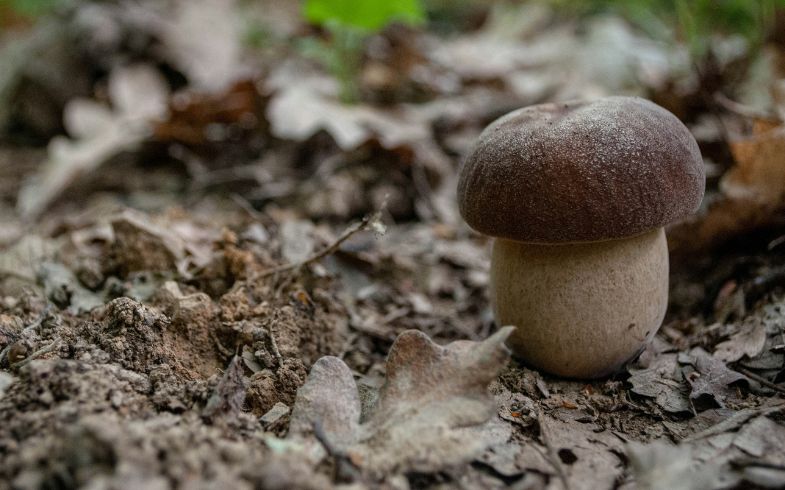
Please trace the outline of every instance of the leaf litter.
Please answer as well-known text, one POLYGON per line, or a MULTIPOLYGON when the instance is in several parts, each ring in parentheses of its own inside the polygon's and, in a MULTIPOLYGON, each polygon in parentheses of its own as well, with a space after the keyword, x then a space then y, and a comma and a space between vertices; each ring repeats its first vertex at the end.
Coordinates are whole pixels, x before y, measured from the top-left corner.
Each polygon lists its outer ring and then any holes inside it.
MULTIPOLYGON (((731 167, 710 192, 706 213, 670 234, 675 257, 686 249, 710 261, 712 271, 675 264, 670 314, 654 345, 625 371, 608 380, 578 382, 542 376, 508 355, 488 305, 488 243, 461 226, 451 193, 458 161, 485 124, 507 110, 530 103, 620 92, 658 95, 670 90, 685 58, 684 49, 655 44, 615 16, 598 18, 577 30, 538 5, 492 8, 481 28, 449 38, 392 27, 372 39, 361 83, 368 99, 352 106, 339 102, 334 79, 296 55, 280 57, 282 38, 300 35, 304 26, 277 1, 268 11, 287 20, 273 30, 267 49, 249 55, 240 40, 246 6, 221 0, 200 4, 185 2, 88 3, 77 9, 76 23, 90 46, 67 42, 106 74, 80 93, 49 119, 62 122, 69 135, 52 141, 46 164, 27 170, 20 195, 3 196, 3 206, 40 219, 15 228, 23 239, 0 250, 0 417, 1 488, 84 487, 361 488, 711 488, 782 487, 785 344, 779 234, 753 250, 715 248, 755 229, 777 228, 782 199, 779 121, 756 121, 754 130, 730 135, 731 167), (377 219, 346 224, 383 208, 377 219)), ((722 115, 729 128, 740 128, 738 112, 722 115)), ((11 82, 0 90, 3 99, 17 87, 11 82)), ((4 110, 2 123, 18 115, 4 110)))

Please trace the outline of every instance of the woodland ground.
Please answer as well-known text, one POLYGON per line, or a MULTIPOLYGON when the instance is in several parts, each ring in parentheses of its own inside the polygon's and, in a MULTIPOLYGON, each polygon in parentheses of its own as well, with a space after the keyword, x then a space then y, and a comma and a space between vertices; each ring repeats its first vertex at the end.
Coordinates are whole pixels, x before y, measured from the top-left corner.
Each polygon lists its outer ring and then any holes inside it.
POLYGON ((293 40, 325 34, 307 26, 287 1, 229 8, 230 1, 84 3, 50 22, 7 17, 0 77, 0 390, 0 488, 119 488, 619 488, 684 489, 785 487, 785 82, 785 43, 774 35, 753 67, 740 67, 753 56, 732 39, 712 40, 721 56, 695 74, 682 45, 652 40, 616 15, 565 20, 539 4, 454 13, 455 32, 439 33, 397 25, 370 36, 358 74, 359 103, 339 103, 335 80, 297 49, 293 40), (653 344, 635 362, 608 380, 581 382, 552 378, 503 355, 488 303, 488 239, 469 230, 458 215, 453 193, 461 157, 485 125, 508 110, 533 103, 618 93, 645 95, 684 119, 700 143, 709 174, 707 198, 697 218, 669 229, 672 265, 669 313, 653 344), (385 363, 397 335, 414 328, 441 345, 458 340, 477 341, 440 350, 425 337, 406 333, 385 363), (247 27, 237 17, 261 21, 264 37, 239 42, 247 27))

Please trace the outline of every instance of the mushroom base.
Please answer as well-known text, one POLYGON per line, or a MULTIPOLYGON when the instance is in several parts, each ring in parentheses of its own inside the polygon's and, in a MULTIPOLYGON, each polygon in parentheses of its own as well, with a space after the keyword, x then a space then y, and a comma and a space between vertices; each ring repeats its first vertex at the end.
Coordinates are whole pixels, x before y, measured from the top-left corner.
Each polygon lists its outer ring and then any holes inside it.
POLYGON ((507 342, 515 354, 536 368, 564 377, 589 379, 605 376, 614 372, 639 353, 660 327, 667 307, 668 287, 668 252, 664 229, 660 228, 635 237, 601 242, 562 245, 530 244, 496 238, 493 246, 491 272, 491 294, 496 321, 500 325, 513 325, 517 327, 507 342))

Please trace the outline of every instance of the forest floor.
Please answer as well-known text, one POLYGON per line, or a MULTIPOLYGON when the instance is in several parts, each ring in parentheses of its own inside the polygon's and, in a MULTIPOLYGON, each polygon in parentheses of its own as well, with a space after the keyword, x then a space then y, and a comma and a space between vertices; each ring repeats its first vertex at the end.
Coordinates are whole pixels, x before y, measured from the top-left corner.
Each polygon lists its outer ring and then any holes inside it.
MULTIPOLYGON (((336 101, 327 75, 292 55, 256 54, 263 68, 253 71, 244 61, 223 67, 231 81, 209 79, 210 68, 232 56, 230 46, 215 53, 132 46, 104 37, 42 62, 48 71, 34 84, 27 64, 5 118, 19 138, 0 147, 0 489, 71 488, 109 489, 158 488, 619 488, 684 489, 785 487, 785 146, 782 120, 723 99, 724 113, 712 113, 696 85, 672 86, 672 64, 656 61, 679 55, 643 38, 614 16, 578 26, 530 9, 510 32, 488 20, 482 28, 448 38, 394 27, 383 32, 384 46, 369 49, 363 77, 364 103, 347 106, 336 101), (687 121, 707 159, 709 194, 697 218, 669 229, 672 266, 669 310, 661 330, 641 356, 610 379, 572 382, 543 374, 506 355, 488 300, 489 240, 462 224, 455 201, 455 182, 462 155, 487 123, 509 110, 532 103, 628 92, 653 98, 687 121), (483 58, 482 46, 494 46, 499 67, 483 58), (73 82, 51 89, 51 75, 73 82), (59 99, 64 114, 48 115, 59 99), (90 59, 91 72, 73 58, 90 59), (46 148, 51 130, 62 134, 46 148)), ((99 29, 90 16, 122 27, 140 16, 117 3, 83 8, 81 29, 99 29)), ((5 52, 34 53, 59 42, 30 29, 25 42, 5 40, 5 52)), ((185 18, 145 35, 167 48, 195 27, 185 18)), ((213 12, 210 29, 224 17, 213 12)))

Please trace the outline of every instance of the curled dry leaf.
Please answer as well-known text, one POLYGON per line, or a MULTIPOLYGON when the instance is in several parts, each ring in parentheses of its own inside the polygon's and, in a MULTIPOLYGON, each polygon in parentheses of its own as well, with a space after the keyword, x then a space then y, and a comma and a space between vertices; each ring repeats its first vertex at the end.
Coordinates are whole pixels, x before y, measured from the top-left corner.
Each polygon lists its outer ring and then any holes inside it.
POLYGON ((666 411, 674 413, 689 412, 690 408, 688 397, 689 392, 680 370, 676 354, 664 354, 656 358, 648 368, 642 369, 630 369, 631 376, 629 380, 633 392, 643 396, 655 398, 655 402, 666 411))
POLYGON ((316 429, 330 451, 342 454, 368 474, 377 476, 391 472, 419 471, 430 472, 449 466, 470 461, 478 456, 488 447, 509 437, 509 431, 501 431, 492 423, 497 405, 488 390, 489 383, 494 380, 509 358, 509 352, 504 343, 514 327, 505 327, 483 342, 457 341, 443 347, 436 344, 421 332, 412 330, 402 333, 392 347, 387 359, 387 378, 379 393, 378 401, 366 413, 362 412, 359 392, 348 367, 338 358, 324 357, 315 364, 304 386, 299 390, 291 418, 290 437, 310 437, 316 429))

